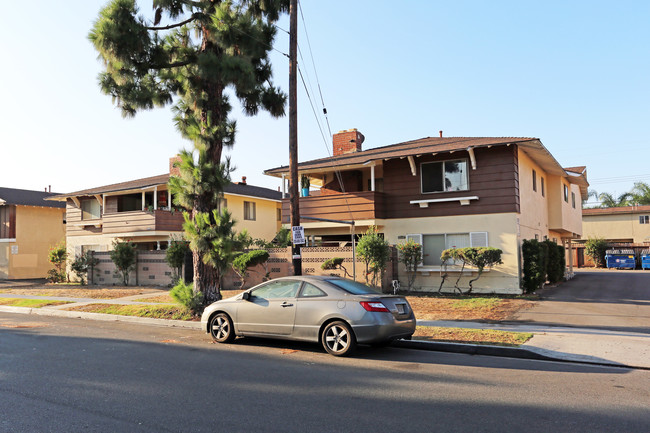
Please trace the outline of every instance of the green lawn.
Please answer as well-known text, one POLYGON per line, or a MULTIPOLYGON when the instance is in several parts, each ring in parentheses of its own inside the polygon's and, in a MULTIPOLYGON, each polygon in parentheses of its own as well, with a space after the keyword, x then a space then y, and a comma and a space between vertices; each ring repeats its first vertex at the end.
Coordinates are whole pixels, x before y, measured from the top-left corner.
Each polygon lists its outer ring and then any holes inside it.
POLYGON ((0 305, 22 307, 39 308, 47 306, 51 306, 67 304, 73 302, 67 301, 43 300, 30 299, 14 298, 0 298, 0 305))
POLYGON ((431 327, 425 326, 418 326, 413 338, 417 340, 436 341, 477 344, 494 345, 514 347, 520 346, 533 337, 533 333, 527 333, 504 331, 461 328, 431 327))
POLYGON ((68 310, 129 316, 175 320, 194 320, 189 311, 179 306, 161 305, 131 305, 99 304, 90 304, 71 308, 68 310))

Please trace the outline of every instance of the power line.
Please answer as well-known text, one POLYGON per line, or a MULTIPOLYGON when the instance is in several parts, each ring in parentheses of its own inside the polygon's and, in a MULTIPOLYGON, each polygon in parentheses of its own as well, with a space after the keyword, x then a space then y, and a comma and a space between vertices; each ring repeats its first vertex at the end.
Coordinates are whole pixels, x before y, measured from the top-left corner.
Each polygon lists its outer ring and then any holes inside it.
POLYGON ((307 28, 302 9, 300 1, 299 4, 299 9, 302 21, 303 21, 303 26, 305 30, 305 34, 307 41, 313 66, 318 88, 321 101, 322 110, 326 120, 329 133, 332 138, 332 134, 324 101, 317 72, 313 55, 313 51, 311 47, 310 40, 308 35, 307 28))

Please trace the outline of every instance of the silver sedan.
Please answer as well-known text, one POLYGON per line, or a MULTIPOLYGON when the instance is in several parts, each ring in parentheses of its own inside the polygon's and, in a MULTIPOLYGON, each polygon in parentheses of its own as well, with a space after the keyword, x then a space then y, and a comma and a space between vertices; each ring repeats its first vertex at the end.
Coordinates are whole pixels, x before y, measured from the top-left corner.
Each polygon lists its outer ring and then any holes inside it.
POLYGON ((344 278, 319 276, 297 276, 279 278, 263 283, 236 296, 213 303, 206 308, 201 319, 204 330, 217 342, 230 343, 238 336, 251 336, 320 342, 328 353, 337 356, 347 355, 353 351, 357 343, 364 344, 381 345, 397 339, 410 339, 415 330, 416 320, 408 302, 404 297, 382 294, 365 285, 344 278))

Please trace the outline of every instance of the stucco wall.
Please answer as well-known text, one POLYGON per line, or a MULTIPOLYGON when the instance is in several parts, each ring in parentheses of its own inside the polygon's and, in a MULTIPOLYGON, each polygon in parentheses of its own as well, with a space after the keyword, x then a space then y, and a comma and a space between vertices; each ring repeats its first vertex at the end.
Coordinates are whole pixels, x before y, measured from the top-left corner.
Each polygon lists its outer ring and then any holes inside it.
MULTIPOLYGON (((48 260, 48 252, 50 247, 65 240, 65 227, 63 223, 64 208, 53 208, 29 206, 16 206, 16 242, 0 244, 0 249, 5 247, 5 254, 8 253, 8 278, 13 279, 46 278, 48 270, 52 267, 48 260), (10 248, 14 246, 14 251, 10 248), (17 253, 13 253, 17 248, 17 253)), ((2 260, 2 253, 0 253, 0 263, 2 260)))
POLYGON ((535 239, 536 234, 540 240, 549 235, 549 224, 548 217, 549 213, 548 188, 548 176, 546 172, 529 157, 523 151, 519 150, 519 181, 520 203, 520 233, 522 239, 535 239), (536 191, 533 190, 533 169, 536 173, 536 191), (544 196, 542 196, 542 179, 544 179, 544 196))
POLYGON ((565 179, 559 176, 549 176, 549 227, 552 229, 562 229, 580 235, 582 234, 582 202, 579 188, 577 185, 571 184, 565 179), (564 184, 569 187, 568 201, 564 201, 564 184), (575 194, 576 206, 572 207, 572 193, 575 194))
MULTIPOLYGON (((479 280, 474 283, 474 291, 478 293, 522 293, 519 284, 519 253, 517 231, 517 213, 505 213, 503 214, 456 216, 446 217, 416 218, 397 220, 386 220, 382 229, 388 242, 392 244, 397 244, 405 242, 406 238, 399 238, 410 234, 429 234, 483 232, 488 232, 488 246, 501 249, 503 264, 483 274, 479 280)), ((438 291, 441 280, 439 266, 438 267, 420 268, 414 286, 417 291, 429 292, 438 291)), ((454 283, 459 275, 458 269, 448 268, 449 276, 443 287, 444 292, 453 291, 454 283)), ((477 274, 475 271, 465 270, 459 284, 466 289, 469 280, 475 278, 477 274)), ((404 268, 400 264, 399 273, 399 279, 402 286, 406 287, 406 274, 404 268)))
POLYGON ((281 203, 249 197, 224 194, 227 201, 227 207, 236 221, 235 230, 240 233, 245 228, 253 238, 261 238, 269 241, 273 239, 281 227, 281 223, 277 218, 277 209, 281 207, 281 203), (252 202, 256 203, 256 221, 244 220, 244 201, 252 202))
POLYGON ((650 212, 642 212, 640 213, 606 215, 587 215, 583 216, 583 238, 595 237, 599 237, 610 240, 626 240, 631 239, 632 242, 637 243, 650 242, 650 224, 639 224, 639 215, 650 215, 650 212))

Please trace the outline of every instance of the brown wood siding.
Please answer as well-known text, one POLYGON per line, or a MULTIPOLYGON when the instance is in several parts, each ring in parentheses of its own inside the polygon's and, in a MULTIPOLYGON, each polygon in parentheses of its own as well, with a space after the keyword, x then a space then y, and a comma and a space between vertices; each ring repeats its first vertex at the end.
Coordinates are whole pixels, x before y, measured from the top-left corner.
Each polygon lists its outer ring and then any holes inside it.
POLYGON ((146 231, 156 231, 160 230, 167 231, 182 231, 182 226, 183 218, 182 213, 178 212, 172 213, 168 211, 160 210, 154 212, 142 211, 134 211, 105 214, 103 217, 103 233, 112 234, 146 231))
POLYGON ((0 207, 0 239, 16 239, 16 205, 4 205, 0 207))
POLYGON ((466 151, 434 156, 429 155, 416 158, 416 176, 412 176, 407 158, 384 161, 385 218, 404 218, 501 213, 519 211, 518 166, 516 156, 516 145, 474 149, 478 168, 472 171, 469 155, 466 151), (420 166, 422 162, 466 159, 469 173, 469 190, 463 191, 421 194, 420 166), (430 203, 428 208, 421 208, 416 204, 410 204, 411 200, 422 200, 461 197, 478 196, 479 200, 472 200, 469 205, 463 206, 457 201, 437 203, 430 203))
MULTIPOLYGON (((82 213, 80 208, 75 206, 72 200, 68 199, 66 205, 66 236, 82 236, 102 233, 101 227, 89 226, 82 226, 82 213)), ((95 221, 101 221, 100 219, 95 221)))
POLYGON ((105 200, 106 205, 104 211, 102 212, 106 214, 111 213, 117 213, 118 211, 118 197, 116 196, 107 196, 105 200))
POLYGON ((143 231, 151 231, 155 230, 155 217, 153 213, 142 211, 128 211, 130 212, 109 213, 103 215, 103 233, 123 233, 143 231))
POLYGON ((172 213, 169 211, 159 210, 155 210, 155 224, 156 230, 171 231, 181 231, 183 230, 182 226, 184 222, 184 218, 182 212, 179 211, 172 213))
MULTIPOLYGON (((368 219, 383 218, 383 204, 384 202, 382 193, 366 191, 351 193, 300 198, 300 215, 338 220, 361 220, 368 219)), ((289 223, 290 212, 288 199, 284 199, 282 203, 282 223, 289 223)), ((306 223, 311 220, 305 220, 306 223)))

